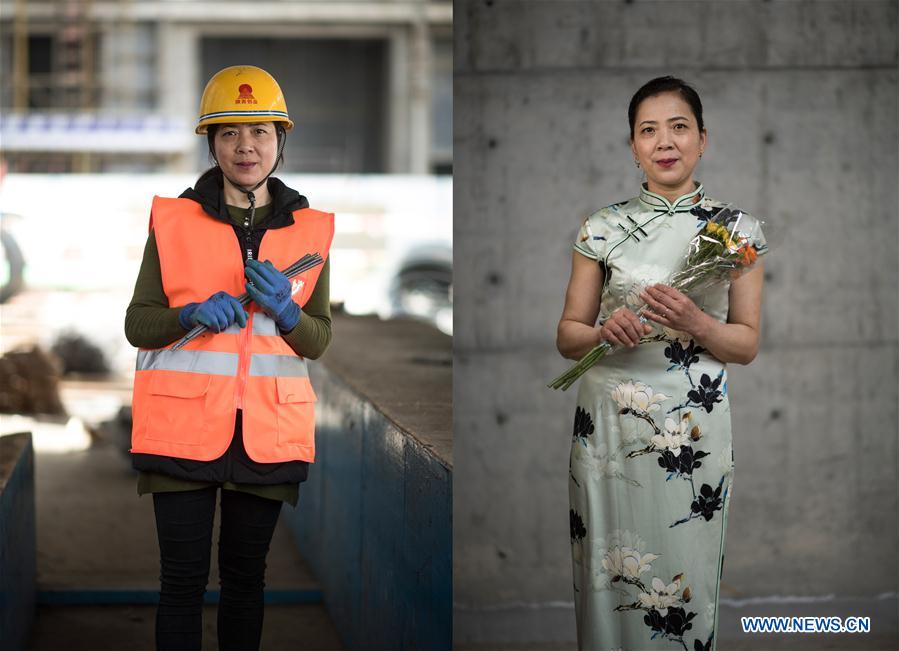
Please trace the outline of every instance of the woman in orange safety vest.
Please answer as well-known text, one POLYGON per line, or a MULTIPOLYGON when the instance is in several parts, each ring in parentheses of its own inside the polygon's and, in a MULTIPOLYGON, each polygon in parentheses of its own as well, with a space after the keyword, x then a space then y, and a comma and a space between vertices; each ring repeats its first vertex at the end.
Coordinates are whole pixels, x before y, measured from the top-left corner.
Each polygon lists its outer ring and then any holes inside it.
POLYGON ((282 160, 287 131, 293 128, 279 84, 268 72, 254 66, 231 66, 211 77, 202 96, 196 133, 206 135, 215 166, 177 198, 153 197, 146 250, 124 325, 129 342, 139 348, 133 394, 132 463, 139 472, 138 494, 152 493, 161 557, 161 590, 155 625, 157 649, 201 649, 202 605, 209 574, 213 517, 221 487, 221 526, 218 551, 221 592, 217 618, 219 649, 258 649, 262 629, 265 558, 283 502, 297 505, 298 487, 314 458, 314 395, 305 359, 319 357, 331 341, 327 258, 334 231, 333 215, 311 209, 305 198, 271 175, 282 160), (282 271, 305 254, 319 253, 326 262, 289 279, 282 271), (176 350, 172 346, 198 324, 207 331, 176 350), (251 300, 242 304, 238 298, 245 292, 251 300))

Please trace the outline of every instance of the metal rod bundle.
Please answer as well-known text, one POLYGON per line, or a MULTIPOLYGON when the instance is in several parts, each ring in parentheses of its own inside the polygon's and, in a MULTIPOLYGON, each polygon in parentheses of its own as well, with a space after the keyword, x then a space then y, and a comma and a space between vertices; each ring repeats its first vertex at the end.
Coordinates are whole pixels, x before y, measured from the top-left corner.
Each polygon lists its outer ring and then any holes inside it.
MULTIPOLYGON (((319 253, 307 254, 280 272, 290 279, 316 266, 323 264, 324 260, 319 253)), ((171 350, 178 350, 191 341, 209 329, 204 325, 197 325, 171 347, 171 350)), ((252 302, 248 294, 245 292, 236 298, 243 307, 252 302)))

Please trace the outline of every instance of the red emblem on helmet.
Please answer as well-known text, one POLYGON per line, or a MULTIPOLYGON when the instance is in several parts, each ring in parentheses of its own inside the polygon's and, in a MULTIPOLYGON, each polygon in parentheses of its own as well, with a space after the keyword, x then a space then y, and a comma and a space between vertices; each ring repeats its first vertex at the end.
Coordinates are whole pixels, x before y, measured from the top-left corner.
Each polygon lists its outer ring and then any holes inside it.
POLYGON ((235 102, 237 104, 257 104, 257 100, 252 96, 252 87, 248 84, 241 84, 238 89, 239 95, 235 102))

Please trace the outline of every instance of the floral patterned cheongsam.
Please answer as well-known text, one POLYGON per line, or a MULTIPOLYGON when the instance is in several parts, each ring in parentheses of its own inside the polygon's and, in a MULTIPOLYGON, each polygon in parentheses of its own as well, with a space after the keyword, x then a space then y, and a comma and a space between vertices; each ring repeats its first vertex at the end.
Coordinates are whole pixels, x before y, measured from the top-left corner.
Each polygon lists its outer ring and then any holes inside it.
MULTIPOLYGON (((583 651, 714 651, 718 617, 717 608, 733 469, 732 438, 726 367, 683 332, 671 330, 649 321, 654 330, 635 348, 614 348, 580 379, 570 459, 570 528, 579 649, 583 651)), ((727 203, 706 197, 701 184, 672 203, 647 189, 644 183, 639 197, 605 207, 584 220, 574 250, 602 264, 606 273, 601 298, 600 321, 623 305, 635 311, 644 305, 639 292, 681 268, 689 242, 710 217, 727 203)), ((691 297, 699 308, 723 323, 727 319, 729 281, 691 297)), ((761 231, 755 245, 767 248, 761 231)))

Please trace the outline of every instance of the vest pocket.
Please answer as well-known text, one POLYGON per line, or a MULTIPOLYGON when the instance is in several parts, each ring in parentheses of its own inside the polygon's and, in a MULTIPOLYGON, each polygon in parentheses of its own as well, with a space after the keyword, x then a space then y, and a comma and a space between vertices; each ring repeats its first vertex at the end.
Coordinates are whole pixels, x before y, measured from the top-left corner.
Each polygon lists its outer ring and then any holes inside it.
POLYGON ((155 374, 151 380, 149 388, 147 438, 185 445, 200 445, 203 441, 202 431, 205 421, 207 394, 211 379, 210 375, 178 372, 164 372, 155 374))
POLYGON ((276 407, 278 424, 278 443, 306 446, 312 446, 314 441, 314 427, 315 423, 314 408, 316 397, 308 377, 276 377, 278 406, 276 407))

